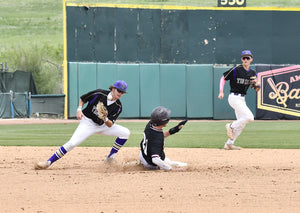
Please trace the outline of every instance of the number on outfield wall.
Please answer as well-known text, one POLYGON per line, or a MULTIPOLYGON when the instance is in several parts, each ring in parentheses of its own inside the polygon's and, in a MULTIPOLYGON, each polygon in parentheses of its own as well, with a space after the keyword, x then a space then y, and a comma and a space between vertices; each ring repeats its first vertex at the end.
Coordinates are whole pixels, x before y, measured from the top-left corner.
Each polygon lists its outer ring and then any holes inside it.
POLYGON ((234 6, 238 7, 242 6, 246 6, 246 0, 218 0, 218 6, 234 6))

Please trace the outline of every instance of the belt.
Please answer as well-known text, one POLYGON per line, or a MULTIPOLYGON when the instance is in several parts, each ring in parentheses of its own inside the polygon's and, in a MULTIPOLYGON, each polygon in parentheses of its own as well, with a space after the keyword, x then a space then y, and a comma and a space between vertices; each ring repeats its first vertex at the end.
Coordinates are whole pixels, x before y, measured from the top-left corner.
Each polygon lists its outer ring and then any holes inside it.
POLYGON ((246 94, 234 93, 231 92, 231 94, 238 96, 244 97, 245 95, 246 94))

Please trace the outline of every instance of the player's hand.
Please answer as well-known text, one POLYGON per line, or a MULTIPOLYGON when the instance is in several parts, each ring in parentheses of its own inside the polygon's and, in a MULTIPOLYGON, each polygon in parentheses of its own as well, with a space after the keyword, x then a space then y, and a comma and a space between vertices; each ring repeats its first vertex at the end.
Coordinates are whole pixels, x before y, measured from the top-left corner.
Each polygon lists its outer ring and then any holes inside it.
POLYGON ((188 120, 187 119, 182 121, 178 124, 178 125, 170 129, 169 130, 169 134, 171 135, 176 133, 185 125, 188 120))
POLYGON ((255 91, 258 92, 260 90, 261 86, 260 82, 257 82, 255 86, 256 86, 255 91))
POLYGON ((255 90, 257 93, 259 91, 261 87, 260 82, 256 81, 255 83, 251 85, 251 88, 255 90))
POLYGON ((78 120, 81 120, 84 115, 80 109, 79 111, 78 109, 77 114, 76 116, 78 120))
POLYGON ((224 98, 224 93, 223 92, 219 92, 218 99, 220 99, 220 100, 224 98))

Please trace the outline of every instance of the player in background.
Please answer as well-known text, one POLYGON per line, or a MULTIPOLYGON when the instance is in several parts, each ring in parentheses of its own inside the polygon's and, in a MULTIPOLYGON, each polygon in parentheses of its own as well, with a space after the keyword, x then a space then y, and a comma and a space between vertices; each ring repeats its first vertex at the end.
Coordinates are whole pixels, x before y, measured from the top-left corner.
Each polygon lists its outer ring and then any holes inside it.
POLYGON ((176 126, 172 128, 167 131, 163 131, 163 127, 167 127, 166 126, 170 119, 170 115, 171 111, 165 107, 159 106, 154 109, 151 114, 151 118, 145 128, 144 133, 144 137, 140 144, 141 151, 140 152, 140 158, 141 162, 146 168, 151 169, 174 170, 181 170, 188 165, 182 162, 172 161, 168 158, 166 158, 164 151, 164 138, 176 133, 180 130, 187 121, 187 120, 182 121, 176 126))
POLYGON ((245 99, 246 93, 250 85, 257 93, 260 89, 260 83, 256 79, 257 74, 254 70, 250 69, 250 65, 253 60, 253 56, 250 50, 243 50, 241 56, 242 64, 232 68, 224 73, 220 80, 219 93, 218 98, 223 99, 224 95, 223 88, 224 90, 225 81, 230 80, 230 93, 228 97, 228 101, 230 106, 235 110, 236 120, 231 123, 226 124, 226 127, 228 139, 224 146, 224 149, 229 150, 238 150, 242 147, 235 146, 234 143, 238 137, 242 132, 246 124, 254 120, 254 116, 248 107, 247 107, 245 99))
POLYGON ((115 122, 122 111, 122 105, 119 99, 121 98, 124 93, 126 93, 127 87, 126 82, 118 80, 109 87, 110 90, 105 90, 99 89, 89 92, 85 94, 80 97, 79 103, 77 111, 77 117, 80 121, 78 126, 70 140, 62 146, 46 161, 39 162, 35 164, 35 169, 46 169, 56 161, 63 157, 66 153, 71 151, 74 148, 82 143, 86 139, 90 136, 94 134, 99 134, 109 136, 113 136, 117 137, 111 150, 109 154, 105 157, 105 162, 109 163, 114 159, 116 154, 119 150, 125 143, 129 137, 130 133, 129 129, 115 123, 115 122), (107 117, 102 121, 98 116, 98 112, 96 107, 97 103, 102 101, 108 112, 107 117), (88 103, 86 107, 82 109, 85 103, 88 103))

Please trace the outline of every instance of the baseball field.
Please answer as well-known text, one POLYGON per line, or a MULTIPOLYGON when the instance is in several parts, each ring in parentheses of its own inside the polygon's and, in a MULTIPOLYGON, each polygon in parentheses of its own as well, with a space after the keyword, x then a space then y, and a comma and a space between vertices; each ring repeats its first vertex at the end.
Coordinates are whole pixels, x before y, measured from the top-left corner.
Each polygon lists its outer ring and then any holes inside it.
MULTIPOLYGON (((242 150, 228 151, 222 149, 226 139, 225 125, 227 121, 190 120, 179 133, 166 139, 166 155, 171 159, 188 163, 187 170, 178 172, 148 171, 140 166, 138 158, 139 150, 138 146, 147 120, 121 120, 117 122, 131 130, 131 135, 125 146, 119 151, 116 161, 108 166, 102 161, 112 146, 114 138, 97 135, 92 136, 46 170, 33 170, 34 162, 47 160, 53 153, 71 137, 78 124, 78 120, 16 119, 0 119, 0 213, 50 213, 54 212, 67 213, 150 213, 154 212, 161 213, 238 213, 296 213, 300 212, 300 128, 299 121, 256 121, 247 125, 243 133, 235 143, 243 148, 242 150)), ((54 64, 60 69, 63 57, 63 49, 62 0, 57 1, 49 0, 40 1, 36 0, 8 1, 0 0, 0 26, 1 30, 0 43, 0 63, 7 62, 11 72, 19 68, 14 63, 15 54, 21 52, 33 52, 37 49, 38 54, 43 53, 43 63, 54 64)), ((217 5, 217 0, 202 1, 198 0, 187 0, 183 1, 167 0, 140 1, 136 0, 118 1, 104 0, 96 2, 107 3, 159 4, 172 4, 212 7, 217 5)), ((300 7, 300 0, 285 1, 281 0, 248 0, 247 5, 251 7, 300 7)), ((178 121, 173 120, 168 127, 175 125, 178 121)))
MULTIPOLYGON (((123 212, 127 213, 144 212, 176 213, 183 212, 189 213, 198 212, 300 212, 300 151, 299 136, 300 128, 299 121, 256 121, 247 125, 243 133, 235 143, 245 149, 229 151, 221 149, 226 139, 226 134, 224 126, 227 121, 202 121, 190 120, 178 134, 166 139, 166 155, 171 159, 188 163, 187 170, 178 172, 146 171, 139 163, 138 157, 139 151, 138 145, 141 139, 146 120, 119 120, 120 124, 127 127, 131 130, 131 136, 126 145, 119 152, 116 160, 112 165, 107 165, 102 161, 109 151, 115 138, 96 135, 91 137, 80 146, 73 150, 46 170, 33 170, 34 162, 46 160, 71 136, 78 124, 77 120, 17 119, 0 119, 0 150, 1 156, 0 169, 0 208, 2 212, 123 212)), ((171 127, 176 124, 178 120, 174 120, 166 127, 171 127)))

